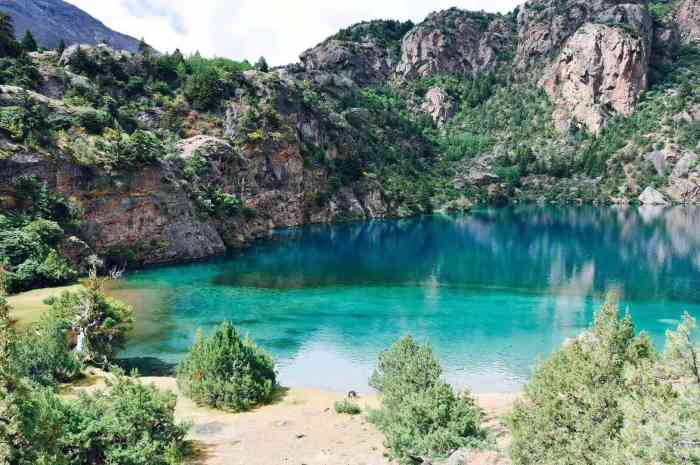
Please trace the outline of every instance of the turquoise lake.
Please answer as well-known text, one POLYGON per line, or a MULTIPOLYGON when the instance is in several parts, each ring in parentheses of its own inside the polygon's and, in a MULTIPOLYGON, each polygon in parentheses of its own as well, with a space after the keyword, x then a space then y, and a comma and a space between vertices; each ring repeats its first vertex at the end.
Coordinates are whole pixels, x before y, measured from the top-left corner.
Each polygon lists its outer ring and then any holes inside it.
POLYGON ((129 357, 155 357, 170 363, 178 361, 192 342, 198 327, 206 332, 227 318, 275 356, 282 385, 346 391, 367 391, 367 381, 379 352, 407 333, 431 344, 444 367, 446 379, 459 387, 468 387, 477 392, 509 392, 519 390, 528 379, 538 358, 553 352, 567 338, 584 331, 609 289, 621 295, 622 308, 631 311, 638 329, 647 331, 662 348, 665 330, 674 328, 684 310, 700 317, 700 209, 645 207, 613 208, 516 206, 496 209, 480 209, 463 216, 434 216, 280 230, 270 238, 234 256, 201 263, 166 267, 128 273, 115 294, 136 306, 137 329, 124 356, 129 357))

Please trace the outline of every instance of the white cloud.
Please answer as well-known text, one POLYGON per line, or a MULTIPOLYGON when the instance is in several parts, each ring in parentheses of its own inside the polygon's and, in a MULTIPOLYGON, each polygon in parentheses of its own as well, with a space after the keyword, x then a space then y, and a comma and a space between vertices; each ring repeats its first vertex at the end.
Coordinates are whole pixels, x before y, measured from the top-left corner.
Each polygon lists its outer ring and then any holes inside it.
POLYGON ((99 0, 68 0, 114 29, 138 38, 143 37, 158 50, 171 51, 178 48, 187 53, 198 51, 205 55, 254 60, 264 55, 270 63, 276 65, 297 61, 299 53, 313 46, 342 28, 363 20, 378 19, 391 19, 421 21, 429 12, 454 6, 466 9, 505 13, 515 7, 521 0, 311 0, 99 0))

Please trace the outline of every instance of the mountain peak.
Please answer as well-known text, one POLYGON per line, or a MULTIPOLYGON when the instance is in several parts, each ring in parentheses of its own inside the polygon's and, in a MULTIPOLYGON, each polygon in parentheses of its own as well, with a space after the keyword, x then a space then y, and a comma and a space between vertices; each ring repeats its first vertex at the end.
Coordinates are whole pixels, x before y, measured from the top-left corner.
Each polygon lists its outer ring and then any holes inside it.
POLYGON ((62 38, 68 46, 77 43, 94 45, 104 41, 114 48, 134 51, 138 49, 139 40, 127 35, 114 31, 98 20, 77 7, 62 0, 0 0, 0 11, 7 13, 12 17, 17 37, 22 37, 27 29, 31 30, 39 45, 48 48, 55 48, 62 38))

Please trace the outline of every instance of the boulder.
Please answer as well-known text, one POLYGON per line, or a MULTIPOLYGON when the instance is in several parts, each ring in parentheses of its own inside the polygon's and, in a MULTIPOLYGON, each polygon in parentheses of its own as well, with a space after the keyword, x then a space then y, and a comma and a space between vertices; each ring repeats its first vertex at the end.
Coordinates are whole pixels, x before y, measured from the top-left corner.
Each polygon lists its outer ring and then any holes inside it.
POLYGON ((567 131, 573 122, 580 123, 593 133, 598 133, 612 114, 617 113, 628 116, 633 112, 640 95, 647 88, 647 74, 649 58, 647 38, 633 36, 621 28, 598 24, 588 23, 581 27, 567 42, 557 58, 553 63, 544 82, 544 87, 554 103, 553 119, 557 128, 562 131, 567 131))
POLYGON ((678 5, 676 10, 674 19, 681 37, 681 41, 685 44, 700 45, 700 0, 682 0, 678 5))
POLYGON ((451 454, 448 459, 447 465, 469 465, 470 461, 471 454, 469 449, 464 448, 460 448, 451 454))
POLYGON ((494 69, 510 49, 515 34, 511 23, 498 15, 461 10, 456 8, 446 10, 430 14, 424 21, 409 31, 403 39, 401 47, 401 58, 396 70, 398 75, 408 79, 423 77, 439 73, 473 74, 494 69))
POLYGON ((666 194, 672 201, 683 204, 697 204, 700 200, 700 179, 697 175, 687 178, 671 178, 668 186, 665 190, 666 194))
POLYGON ((640 202, 645 205, 667 205, 668 203, 662 194, 651 186, 647 186, 639 197, 640 202))
POLYGON ((432 118, 434 123, 439 127, 443 126, 455 113, 455 104, 453 99, 441 87, 433 87, 427 91, 423 105, 421 106, 421 110, 429 114, 432 118))
POLYGON ((678 161, 674 167, 672 172, 672 176, 677 178, 687 176, 691 168, 697 163, 698 157, 694 152, 688 152, 681 157, 678 161))

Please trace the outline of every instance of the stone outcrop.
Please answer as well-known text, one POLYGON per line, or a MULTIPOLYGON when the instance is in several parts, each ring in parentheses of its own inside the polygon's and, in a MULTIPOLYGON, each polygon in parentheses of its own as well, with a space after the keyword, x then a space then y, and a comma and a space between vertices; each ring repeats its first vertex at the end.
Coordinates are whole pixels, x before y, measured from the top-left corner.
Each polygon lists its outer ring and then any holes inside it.
POLYGON ((683 43, 700 46, 700 0, 682 0, 677 7, 674 20, 677 25, 683 43))
POLYGON ((647 88, 647 76, 649 57, 649 39, 643 36, 639 37, 632 36, 621 28, 589 23, 584 25, 567 41, 544 82, 544 86, 555 106, 553 117, 556 127, 563 131, 567 130, 574 121, 580 123, 593 133, 597 133, 605 124, 608 117, 616 113, 627 116, 631 115, 641 94, 647 88))
POLYGON ((645 0, 630 0, 624 3, 613 0, 575 0, 563 2, 558 0, 530 0, 519 7, 517 20, 518 40, 515 62, 517 67, 525 69, 535 65, 545 64, 552 59, 570 36, 574 34, 581 26, 588 22, 603 24, 607 24, 611 22, 624 23, 637 30, 634 23, 646 16, 645 0))
POLYGON ((647 186, 639 197, 640 204, 648 205, 667 205, 668 203, 662 194, 651 186, 647 186))
POLYGON ((361 43, 330 39, 300 55, 300 60, 306 69, 312 71, 330 71, 338 73, 351 79, 361 85, 380 82, 392 75, 396 63, 389 50, 371 41, 361 43))
POLYGON ((454 114, 456 110, 456 106, 454 100, 442 88, 436 87, 432 87, 426 93, 424 102, 421 108, 424 112, 429 114, 432 118, 435 124, 439 127, 443 126, 454 114))
POLYGON ((399 76, 409 79, 440 73, 453 73, 465 75, 471 75, 494 69, 507 55, 512 48, 514 36, 513 25, 504 18, 496 15, 470 12, 454 8, 430 14, 425 20, 407 33, 402 42, 401 51, 401 58, 396 71, 399 76))

